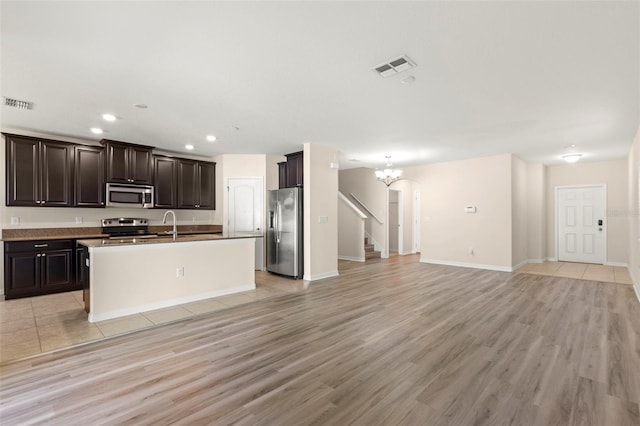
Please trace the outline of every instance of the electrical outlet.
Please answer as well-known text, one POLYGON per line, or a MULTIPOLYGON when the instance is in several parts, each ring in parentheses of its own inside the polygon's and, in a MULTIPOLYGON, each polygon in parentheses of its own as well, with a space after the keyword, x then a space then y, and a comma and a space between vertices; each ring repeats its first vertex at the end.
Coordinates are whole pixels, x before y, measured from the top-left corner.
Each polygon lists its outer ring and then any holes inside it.
POLYGON ((11 217, 10 221, 11 225, 19 225, 20 223, 20 217, 11 217))
POLYGON ((468 254, 472 256, 474 255, 474 251, 473 247, 469 247, 468 250, 468 254))
POLYGON ((82 224, 83 222, 83 217, 79 216, 75 217, 75 223, 78 224, 82 224))
POLYGON ((328 216, 319 216, 319 223, 328 223, 328 216))
POLYGON ((179 277, 184 277, 184 267, 179 267, 177 268, 176 269, 176 277, 181 278, 179 277))

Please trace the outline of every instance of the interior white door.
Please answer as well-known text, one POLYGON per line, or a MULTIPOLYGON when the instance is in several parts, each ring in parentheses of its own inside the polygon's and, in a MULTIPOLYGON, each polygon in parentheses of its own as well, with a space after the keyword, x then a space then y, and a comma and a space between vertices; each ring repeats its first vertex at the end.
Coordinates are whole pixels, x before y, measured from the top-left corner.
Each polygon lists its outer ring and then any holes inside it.
POLYGON ((606 195, 604 186, 582 186, 580 187, 566 187, 558 188, 558 261, 566 261, 605 264, 606 227, 605 218, 606 195))
MULTIPOLYGON (((263 183, 262 178, 228 178, 228 232, 233 233, 242 232, 261 233, 263 229, 263 213, 264 209, 263 192, 263 183)), ((256 252, 255 267, 260 270, 264 268, 264 254, 263 247, 264 243, 262 238, 256 238, 256 252)))

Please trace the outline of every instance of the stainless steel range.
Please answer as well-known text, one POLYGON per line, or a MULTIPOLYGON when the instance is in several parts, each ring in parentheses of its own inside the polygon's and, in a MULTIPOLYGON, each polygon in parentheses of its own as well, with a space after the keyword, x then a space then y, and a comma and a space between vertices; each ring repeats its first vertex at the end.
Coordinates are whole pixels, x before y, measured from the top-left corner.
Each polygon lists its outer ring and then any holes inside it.
POLYGON ((102 228, 102 233, 109 235, 109 238, 117 239, 134 238, 146 238, 155 237, 158 235, 149 233, 148 228, 148 220, 145 218, 110 218, 101 220, 102 228))

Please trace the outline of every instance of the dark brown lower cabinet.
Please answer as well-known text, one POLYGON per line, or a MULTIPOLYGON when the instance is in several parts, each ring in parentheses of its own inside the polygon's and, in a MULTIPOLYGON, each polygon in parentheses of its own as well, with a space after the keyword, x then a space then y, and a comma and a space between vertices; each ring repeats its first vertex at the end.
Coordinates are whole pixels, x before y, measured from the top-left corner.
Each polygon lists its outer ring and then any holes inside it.
POLYGON ((22 297, 26 297, 79 289, 74 268, 74 247, 73 240, 44 240, 38 241, 5 242, 5 298, 10 299, 22 297))

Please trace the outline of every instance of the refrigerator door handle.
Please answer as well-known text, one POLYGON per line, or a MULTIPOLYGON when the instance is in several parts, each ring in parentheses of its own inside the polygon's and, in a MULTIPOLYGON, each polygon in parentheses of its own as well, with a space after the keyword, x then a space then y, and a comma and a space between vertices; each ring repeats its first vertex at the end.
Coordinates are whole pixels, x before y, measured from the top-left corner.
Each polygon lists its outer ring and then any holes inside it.
POLYGON ((275 235, 276 243, 280 243, 280 205, 276 203, 275 222, 275 227, 274 231, 275 235))

